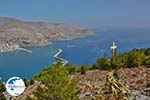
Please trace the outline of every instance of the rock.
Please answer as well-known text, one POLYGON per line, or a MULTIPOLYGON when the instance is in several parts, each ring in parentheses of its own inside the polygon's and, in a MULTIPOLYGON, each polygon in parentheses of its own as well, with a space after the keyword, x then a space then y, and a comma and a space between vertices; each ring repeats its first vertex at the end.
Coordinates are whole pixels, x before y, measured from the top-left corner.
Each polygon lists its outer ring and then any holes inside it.
POLYGON ((150 97, 150 88, 145 88, 142 92, 142 94, 150 97))
POLYGON ((150 100, 150 97, 146 96, 141 93, 141 91, 133 91, 129 99, 130 100, 150 100))

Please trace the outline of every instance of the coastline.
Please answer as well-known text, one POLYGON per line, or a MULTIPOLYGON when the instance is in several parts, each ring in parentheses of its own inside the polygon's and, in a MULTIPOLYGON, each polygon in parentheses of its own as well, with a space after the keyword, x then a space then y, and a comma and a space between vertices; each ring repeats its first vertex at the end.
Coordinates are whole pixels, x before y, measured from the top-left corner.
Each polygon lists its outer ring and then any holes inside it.
POLYGON ((16 50, 22 51, 26 51, 31 53, 32 52, 27 49, 30 47, 38 47, 50 45, 55 41, 70 41, 75 39, 84 38, 88 36, 91 36, 97 34, 93 32, 83 35, 71 37, 65 38, 60 38, 59 40, 59 38, 55 40, 51 41, 45 40, 45 42, 37 43, 33 44, 35 43, 32 43, 26 46, 20 46, 19 44, 15 43, 10 43, 12 42, 8 43, 4 43, 0 45, 0 53, 9 52, 18 51, 16 50))
POLYGON ((45 46, 52 44, 52 42, 49 42, 45 44, 35 45, 30 46, 22 47, 19 45, 15 43, 13 44, 9 44, 7 43, 0 45, 0 53, 10 52, 15 51, 23 51, 31 53, 33 52, 27 49, 30 47, 34 47, 45 46))

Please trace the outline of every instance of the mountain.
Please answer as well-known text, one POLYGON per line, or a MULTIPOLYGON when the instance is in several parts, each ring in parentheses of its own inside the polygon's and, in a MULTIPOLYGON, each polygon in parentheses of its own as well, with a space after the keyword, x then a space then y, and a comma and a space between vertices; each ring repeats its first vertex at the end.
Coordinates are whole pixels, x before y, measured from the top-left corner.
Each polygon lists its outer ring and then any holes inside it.
POLYGON ((81 37, 92 34, 94 33, 90 31, 89 30, 78 27, 70 24, 62 23, 55 23, 37 22, 25 22, 14 18, 0 17, 0 49, 5 48, 6 48, 6 45, 9 46, 13 44, 16 44, 20 46, 20 47, 35 46, 47 45, 50 41, 57 40, 68 40, 81 37))

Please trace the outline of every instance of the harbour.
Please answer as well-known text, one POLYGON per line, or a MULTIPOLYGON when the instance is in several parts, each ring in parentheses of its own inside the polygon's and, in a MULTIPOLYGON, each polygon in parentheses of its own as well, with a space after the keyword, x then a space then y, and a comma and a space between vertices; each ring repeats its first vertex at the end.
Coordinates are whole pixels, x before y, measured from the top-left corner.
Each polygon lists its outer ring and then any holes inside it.
POLYGON ((5 44, 1 44, 0 47, 0 51, 1 53, 6 52, 14 51, 18 50, 23 51, 30 53, 32 53, 32 51, 25 48, 20 47, 18 44, 8 43, 3 43, 5 44))

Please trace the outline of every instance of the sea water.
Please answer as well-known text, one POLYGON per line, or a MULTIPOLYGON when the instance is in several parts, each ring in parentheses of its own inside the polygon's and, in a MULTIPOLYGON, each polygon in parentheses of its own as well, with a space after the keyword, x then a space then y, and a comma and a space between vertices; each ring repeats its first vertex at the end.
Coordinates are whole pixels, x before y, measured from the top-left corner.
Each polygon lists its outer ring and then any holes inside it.
POLYGON ((68 60, 70 64, 71 63, 79 65, 90 65, 94 64, 97 58, 101 57, 105 54, 107 54, 109 58, 111 56, 111 52, 110 47, 111 46, 113 41, 116 42, 117 46, 117 52, 119 53, 128 51, 134 48, 146 48, 150 47, 150 30, 129 30, 125 31, 113 31, 99 32, 94 35, 88 36, 84 38, 80 38, 72 40, 66 41, 54 41, 53 44, 46 46, 41 47, 37 47, 27 48, 33 52, 31 53, 20 51, 16 51, 4 53, 0 53, 0 76, 2 79, 2 81, 6 81, 9 77, 14 76, 18 76, 22 78, 29 78, 27 79, 34 77, 35 74, 39 73, 42 69, 47 67, 51 65, 56 60, 52 56, 57 52, 60 47, 63 51, 59 56, 63 58, 68 60))

